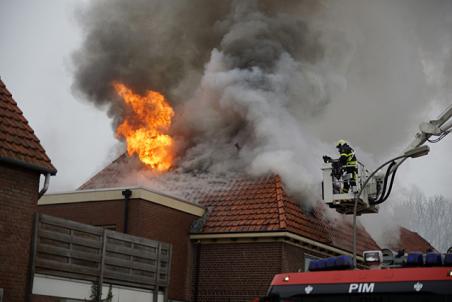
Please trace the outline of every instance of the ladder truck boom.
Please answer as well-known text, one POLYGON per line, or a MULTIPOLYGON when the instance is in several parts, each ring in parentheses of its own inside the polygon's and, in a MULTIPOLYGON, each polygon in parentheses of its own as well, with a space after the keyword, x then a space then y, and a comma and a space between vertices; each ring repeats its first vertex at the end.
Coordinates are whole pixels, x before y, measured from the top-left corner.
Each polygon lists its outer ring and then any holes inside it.
MULTIPOLYGON (((427 122, 424 122, 419 125, 419 132, 417 132, 413 140, 404 151, 405 153, 420 147, 427 142, 433 143, 438 142, 446 136, 451 131, 452 127, 452 105, 450 105, 444 112, 440 114, 436 120, 431 120, 427 122), (433 136, 439 137, 431 141, 431 139, 433 136)), ((393 168, 395 169, 403 163, 408 157, 405 157, 399 161, 399 163, 393 168)))

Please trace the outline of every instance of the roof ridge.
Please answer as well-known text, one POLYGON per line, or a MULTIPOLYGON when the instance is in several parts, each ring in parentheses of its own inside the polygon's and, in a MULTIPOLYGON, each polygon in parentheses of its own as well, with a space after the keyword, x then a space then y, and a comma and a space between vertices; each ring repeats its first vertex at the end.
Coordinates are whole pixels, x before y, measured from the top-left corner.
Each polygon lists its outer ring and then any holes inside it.
POLYGON ((283 191, 281 179, 279 175, 275 175, 274 180, 275 178, 275 184, 276 196, 277 206, 278 212, 279 226, 282 230, 287 228, 287 220, 286 215, 285 206, 283 198, 283 191))
POLYGON ((123 153, 113 160, 108 164, 102 168, 98 170, 78 187, 76 190, 84 190, 91 184, 93 179, 94 179, 103 173, 105 173, 110 170, 111 170, 113 165, 120 164, 122 160, 127 159, 127 151, 123 152, 123 153))

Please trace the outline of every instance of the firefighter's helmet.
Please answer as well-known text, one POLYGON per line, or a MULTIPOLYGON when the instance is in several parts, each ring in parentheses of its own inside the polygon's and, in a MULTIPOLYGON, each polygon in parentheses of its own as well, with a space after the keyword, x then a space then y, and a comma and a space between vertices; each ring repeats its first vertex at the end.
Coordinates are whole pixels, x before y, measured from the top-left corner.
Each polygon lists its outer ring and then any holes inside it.
POLYGON ((339 148, 343 146, 348 144, 345 140, 341 139, 336 143, 336 148, 339 148))

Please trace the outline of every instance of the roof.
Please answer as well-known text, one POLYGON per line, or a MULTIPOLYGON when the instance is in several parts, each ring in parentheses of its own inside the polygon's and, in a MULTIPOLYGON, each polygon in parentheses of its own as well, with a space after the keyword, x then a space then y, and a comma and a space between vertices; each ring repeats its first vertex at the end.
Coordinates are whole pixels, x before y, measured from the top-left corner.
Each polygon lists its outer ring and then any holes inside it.
POLYGON ((13 99, 11 94, 0 78, 0 161, 22 166, 34 170, 44 173, 56 174, 57 171, 46 154, 34 132, 23 115, 22 111, 18 108, 17 104, 13 99))
MULTIPOLYGON (((271 175, 257 178, 245 177, 234 178, 227 189, 212 193, 198 202, 208 209, 208 216, 201 230, 202 233, 252 232, 275 231, 286 231, 347 251, 352 251, 352 224, 341 216, 333 218, 326 214, 327 209, 320 203, 313 207, 309 205, 297 202, 285 193, 280 176, 271 175)), ((360 252, 370 249, 380 249, 363 227, 358 227, 358 244, 356 249, 360 252)))
MULTIPOLYGON (((186 173, 171 173, 155 178, 151 178, 146 182, 135 179, 138 183, 133 184, 132 177, 122 175, 135 164, 132 158, 122 155, 80 187, 80 190, 103 188, 128 185, 138 185, 198 203, 207 209, 207 213, 201 225, 197 225, 197 232, 204 234, 211 234, 257 232, 276 232, 287 231, 312 240, 347 251, 352 251, 352 225, 348 218, 338 215, 333 218, 327 213, 327 209, 319 203, 314 207, 296 201, 288 196, 284 190, 282 181, 278 175, 255 177, 237 173, 217 176, 210 174, 203 174, 193 175, 186 173)), ((380 249, 376 243, 363 227, 358 227, 358 252, 370 249, 380 249)))
POLYGON ((424 253, 430 251, 435 251, 436 249, 426 240, 416 232, 410 230, 400 226, 399 241, 395 244, 393 244, 389 247, 393 250, 399 250, 403 249, 407 252, 411 252, 418 251, 424 253))
POLYGON ((121 178, 121 172, 127 168, 130 163, 130 161, 125 152, 122 155, 117 158, 107 166, 101 170, 96 174, 89 179, 78 188, 78 190, 94 189, 105 188, 110 188, 120 186, 121 184, 128 185, 128 184, 123 182, 121 178))

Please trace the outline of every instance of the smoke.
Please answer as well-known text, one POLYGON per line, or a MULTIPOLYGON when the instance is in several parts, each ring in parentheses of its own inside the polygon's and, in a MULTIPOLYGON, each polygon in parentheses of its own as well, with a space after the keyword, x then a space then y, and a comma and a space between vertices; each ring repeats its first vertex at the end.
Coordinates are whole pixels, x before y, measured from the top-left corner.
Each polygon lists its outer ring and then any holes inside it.
POLYGON ((427 82, 429 85, 429 92, 436 101, 443 105, 451 103, 452 91, 452 33, 450 29, 452 25, 452 2, 445 0, 438 0, 433 2, 417 1, 411 16, 415 18, 422 15, 424 18, 417 18, 415 28, 418 35, 421 46, 421 59, 427 82))
POLYGON ((74 56, 75 68, 74 90, 100 107, 107 106, 115 126, 125 111, 110 87, 113 80, 122 81, 140 93, 152 88, 167 95, 178 113, 173 131, 180 150, 178 168, 184 171, 217 173, 223 170, 245 171, 253 175, 279 173, 291 193, 306 193, 311 186, 318 166, 305 158, 320 158, 315 150, 321 142, 303 131, 303 123, 290 112, 293 107, 306 119, 319 115, 330 101, 330 86, 335 86, 325 69, 324 50, 321 40, 321 31, 310 24, 310 20, 321 7, 313 1, 286 1, 282 3, 267 1, 225 1, 214 7, 207 1, 180 2, 172 1, 137 1, 130 3, 115 1, 97 1, 78 14, 87 36, 83 46, 74 56))
MULTIPOLYGON (((447 68, 452 62, 452 35, 450 31, 452 19, 451 1, 347 1, 347 6, 337 2, 330 3, 331 23, 340 24, 336 28, 343 28, 344 38, 352 44, 353 53, 352 58, 347 66, 347 88, 344 92, 335 96, 325 112, 325 118, 310 126, 324 139, 332 140, 337 133, 346 133, 347 138, 366 152, 374 156, 363 161, 371 168, 398 154, 413 138, 419 123, 437 117, 431 111, 442 111, 446 105, 451 103, 452 73, 447 68), (347 116, 351 113, 353 118, 339 119, 334 117, 347 116)), ((398 240, 398 225, 403 223, 404 213, 393 209, 399 201, 407 199, 411 190, 407 181, 406 166, 402 165, 390 199, 381 205, 379 215, 364 215, 360 220, 381 246, 386 246, 398 240)), ((425 173, 430 179, 419 184, 427 186, 436 179, 444 177, 444 173, 435 169, 418 169, 417 172, 425 173)), ((413 160, 412 165, 419 165, 419 160, 413 160)), ((424 160, 431 162, 435 160, 431 157, 424 160)), ((358 152, 358 157, 362 158, 362 152, 358 152)), ((432 146, 433 152, 437 146, 432 146)))
POLYGON ((184 1, 158 0, 99 0, 88 3, 78 14, 85 36, 84 44, 74 55, 74 93, 102 108, 107 108, 115 126, 122 118, 124 109, 111 87, 112 80, 121 81, 141 93, 148 89, 160 91, 168 97, 177 112, 172 131, 178 146, 177 170, 188 172, 204 172, 239 171, 254 175, 279 174, 290 194, 310 200, 318 199, 319 192, 315 186, 320 180, 321 155, 334 152, 334 142, 341 137, 350 140, 372 165, 397 152, 411 139, 419 122, 425 119, 425 112, 435 103, 445 99, 450 87, 450 32, 450 4, 446 1, 286 1, 215 1, 202 0, 184 1))

